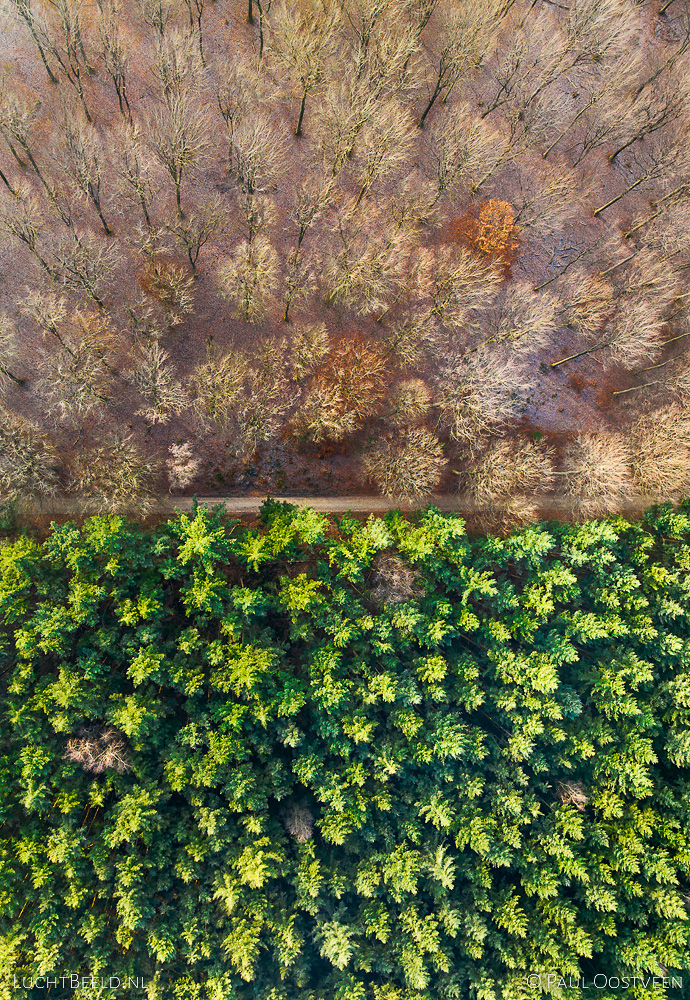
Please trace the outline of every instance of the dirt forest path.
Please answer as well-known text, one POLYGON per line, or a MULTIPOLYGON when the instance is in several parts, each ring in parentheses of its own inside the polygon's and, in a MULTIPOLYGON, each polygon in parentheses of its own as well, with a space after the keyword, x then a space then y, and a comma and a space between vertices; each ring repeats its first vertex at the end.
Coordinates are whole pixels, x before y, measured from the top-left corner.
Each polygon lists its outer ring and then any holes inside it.
MULTIPOLYGON (((462 501, 458 496, 450 494, 428 496, 417 503, 398 503, 376 495, 344 496, 289 496, 273 495, 271 499, 301 506, 307 506, 324 513, 341 514, 348 512, 360 514, 382 514, 389 510, 400 509, 405 513, 431 505, 442 511, 457 513, 468 517, 492 513, 485 508, 462 501)), ((221 504, 228 513, 242 515, 256 514, 262 505, 269 497, 265 495, 239 496, 196 496, 197 503, 210 508, 221 504)), ((85 512, 78 500, 57 499, 31 504, 31 513, 46 517, 62 518, 80 516, 85 512)), ((570 520, 577 517, 575 503, 565 498, 540 501, 538 509, 539 519, 548 520, 570 520)), ((160 495, 151 514, 159 518, 172 517, 176 511, 191 511, 194 503, 194 497, 160 495)), ((652 497, 639 497, 634 500, 620 505, 618 513, 632 518, 639 515, 655 503, 652 497)))

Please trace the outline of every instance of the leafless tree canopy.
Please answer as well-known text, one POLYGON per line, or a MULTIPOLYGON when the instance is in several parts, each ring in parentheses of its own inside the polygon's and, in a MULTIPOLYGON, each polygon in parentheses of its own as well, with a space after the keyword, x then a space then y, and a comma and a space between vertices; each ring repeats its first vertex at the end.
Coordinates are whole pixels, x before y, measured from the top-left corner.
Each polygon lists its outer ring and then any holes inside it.
POLYGON ((81 493, 91 509, 147 509, 156 490, 260 488, 342 493, 373 486, 398 499, 420 498, 457 480, 466 502, 494 507, 501 524, 536 516, 541 497, 569 497, 579 513, 612 512, 638 494, 677 500, 687 491, 686 410, 690 402, 687 270, 690 265, 690 36, 686 2, 651 5, 630 0, 337 0, 257 0, 236 8, 195 0, 72 0, 5 0, 0 11, 0 374, 4 496, 81 493))

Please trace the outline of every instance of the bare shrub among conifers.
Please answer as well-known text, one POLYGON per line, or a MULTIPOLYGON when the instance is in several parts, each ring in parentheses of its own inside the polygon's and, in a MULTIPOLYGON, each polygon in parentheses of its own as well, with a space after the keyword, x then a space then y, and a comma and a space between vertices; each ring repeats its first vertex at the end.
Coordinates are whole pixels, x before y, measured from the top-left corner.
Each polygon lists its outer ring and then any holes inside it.
POLYGON ((604 516, 614 513, 635 496, 635 490, 631 476, 631 455, 627 444, 622 435, 609 431, 598 433, 580 433, 567 446, 564 453, 563 470, 565 477, 565 493, 572 498, 574 507, 583 515, 590 517, 604 516))
POLYGON ((362 465, 363 471, 367 478, 376 485, 382 494, 395 501, 412 502, 428 496, 440 482, 446 466, 443 444, 426 428, 411 428, 398 437, 379 440, 365 452, 362 465))
POLYGON ((423 597, 424 590, 419 581, 420 573, 415 569, 397 553, 387 552, 382 552, 377 554, 372 564, 371 588, 370 593, 378 605, 391 604, 397 604, 423 597))
POLYGON ((69 760, 80 765, 88 773, 101 774, 107 771, 114 771, 121 774, 131 770, 127 741, 124 735, 114 727, 94 724, 82 728, 78 734, 67 741, 64 756, 69 760))
POLYGON ((314 822, 314 817, 311 811, 305 805, 294 804, 287 809, 284 815, 284 824, 287 831, 293 837, 300 843, 304 843, 312 838, 314 822))

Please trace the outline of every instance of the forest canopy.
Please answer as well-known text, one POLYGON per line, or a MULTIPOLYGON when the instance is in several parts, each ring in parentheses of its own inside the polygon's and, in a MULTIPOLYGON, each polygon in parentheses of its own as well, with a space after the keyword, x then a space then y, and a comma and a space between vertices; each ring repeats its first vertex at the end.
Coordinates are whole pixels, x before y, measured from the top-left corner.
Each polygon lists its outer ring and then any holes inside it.
MULTIPOLYGON (((518 1000, 537 994, 524 985, 528 973, 664 977, 689 971, 690 796, 690 505, 653 507, 639 524, 618 517, 581 524, 541 523, 503 538, 467 535, 461 518, 429 509, 407 520, 395 511, 382 519, 326 518, 313 511, 268 501, 256 528, 246 528, 202 507, 149 531, 115 516, 53 526, 44 543, 25 535, 0 546, 0 822, 0 950, 3 998, 39 995, 14 988, 11 976, 114 975, 145 977, 149 996, 185 1000, 518 1000)), ((660 998, 672 994, 631 982, 627 997, 660 998)), ((553 997, 579 996, 556 985, 553 997)))

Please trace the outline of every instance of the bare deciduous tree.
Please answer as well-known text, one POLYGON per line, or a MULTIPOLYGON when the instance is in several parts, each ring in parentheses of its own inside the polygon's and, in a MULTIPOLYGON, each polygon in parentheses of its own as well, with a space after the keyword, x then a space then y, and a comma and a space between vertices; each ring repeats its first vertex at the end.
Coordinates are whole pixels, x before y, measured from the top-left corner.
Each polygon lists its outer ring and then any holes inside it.
POLYGON ((165 231, 186 251, 193 273, 197 274, 197 263, 201 249, 210 241, 222 233, 229 223, 229 213, 221 198, 217 196, 204 204, 197 212, 193 212, 187 217, 170 220, 164 224, 165 231))
POLYGON ((299 379, 312 372, 317 365, 324 360, 330 349, 330 339, 325 324, 298 325, 293 330, 290 342, 290 355, 294 377, 299 379))
POLYGON ((260 445, 276 436, 282 426, 285 413, 293 402, 288 386, 284 362, 279 350, 268 344, 256 357, 250 360, 245 354, 230 354, 218 359, 210 355, 208 362, 196 367, 190 386, 190 394, 198 423, 203 430, 222 435, 227 449, 238 459, 248 460, 260 445))
POLYGON ((37 425, 9 411, 0 411, 0 501, 9 502, 23 498, 49 496, 56 492, 58 484, 57 472, 60 465, 56 451, 37 425))
POLYGON ((554 487, 554 450, 543 442, 527 438, 494 440, 487 449, 461 473, 458 487, 464 498, 484 511, 484 519, 504 527, 511 522, 524 521, 536 517, 539 501, 554 487))
POLYGON ((629 438, 633 482, 644 496, 660 501, 683 498, 690 490, 690 411, 673 404, 636 418, 630 427, 629 438))
POLYGON ((199 90, 204 70, 198 47, 198 41, 194 34, 186 30, 174 29, 157 40, 154 73, 159 82, 163 101, 169 107, 176 103, 191 104, 199 90))
POLYGON ((479 66, 492 45, 500 22, 500 0, 469 0, 450 12, 442 34, 438 51, 434 57, 433 70, 428 88, 428 101, 418 121, 419 128, 423 127, 429 113, 441 94, 447 99, 457 83, 466 72, 479 66))
POLYGON ((620 510, 621 505, 632 498, 635 492, 631 479, 631 457, 624 438, 620 434, 605 431, 596 434, 580 433, 566 447, 563 459, 563 467, 565 478, 565 491, 573 500, 574 507, 583 515, 591 517, 609 515, 620 510))
POLYGON ((55 16, 56 27, 54 31, 43 30, 42 37, 43 46, 52 55, 66 79, 74 89, 78 97, 87 120, 91 122, 91 116, 86 102, 83 83, 93 69, 86 51, 85 43, 87 39, 84 31, 83 6, 81 0, 50 0, 55 16))
POLYGON ((105 304, 99 293, 106 278, 110 278, 121 259, 120 250, 113 244, 105 245, 91 234, 73 229, 68 236, 53 246, 51 253, 56 263, 60 282, 67 288, 84 291, 101 309, 105 309, 105 304))
POLYGON ((315 0, 308 0, 297 8, 283 2, 276 12, 273 27, 275 54, 293 94, 300 104, 295 131, 296 136, 301 136, 304 116, 308 97, 323 78, 326 61, 334 49, 339 18, 337 7, 320 9, 315 0))
POLYGON ((238 122, 230 133, 229 152, 229 168, 236 178, 241 190, 248 195, 263 194, 273 186, 279 168, 284 161, 286 150, 282 131, 271 123, 263 113, 252 112, 238 122))
POLYGON ((89 417, 101 417, 111 397, 112 381, 110 374, 98 356, 94 354, 88 345, 65 334, 62 345, 56 350, 42 351, 38 366, 39 378, 36 383, 36 391, 43 400, 47 411, 60 425, 79 428, 89 417))
POLYGON ((163 308, 168 326, 172 327, 180 324, 186 314, 193 312, 193 278, 184 272, 180 265, 153 254, 142 274, 142 282, 144 287, 163 308))
POLYGON ((362 130, 358 144, 357 155, 360 166, 358 173, 358 182, 360 188, 355 205, 356 207, 375 181, 386 177, 404 164, 409 157, 413 143, 412 123, 408 112, 394 100, 387 100, 381 109, 362 130))
MULTIPOLYGON (((662 323, 659 313, 651 304, 643 300, 623 300, 609 328, 604 334, 604 340, 575 354, 551 363, 552 368, 585 355, 605 349, 610 349, 610 357, 615 361, 629 368, 634 366, 644 360, 653 357, 660 347, 659 329, 662 323)), ((590 324, 590 329, 596 333, 598 329, 590 324)))
POLYGON ((448 429, 452 438, 473 449, 488 432, 520 413, 532 384, 527 371, 511 356, 502 356, 483 348, 475 352, 453 358, 443 366, 437 384, 440 425, 448 429))
POLYGON ((122 17, 122 12, 116 0, 111 1, 101 9, 98 27, 100 42, 100 52, 105 68, 113 83, 121 114, 132 124, 132 116, 127 91, 127 86, 129 67, 129 54, 123 40, 121 31, 122 17))
POLYGON ((362 465, 364 473, 368 479, 375 483, 382 494, 396 501, 406 502, 417 501, 429 495, 439 483, 447 464, 442 443, 427 429, 418 427, 405 430, 400 436, 391 439, 387 437, 378 441, 365 452, 362 465))
POLYGON ((152 151, 173 180, 178 215, 182 216, 181 193, 181 184, 183 178, 191 168, 199 165, 208 150, 209 142, 207 117, 203 109, 192 104, 186 96, 174 99, 155 110, 149 123, 149 134, 152 151))
POLYGON ((195 454, 192 442, 187 441, 179 443, 174 443, 169 446, 166 467, 171 492, 174 489, 183 489, 190 485, 197 476, 201 467, 201 459, 195 454))
POLYGON ((351 338, 333 346, 329 357, 312 378, 293 422, 293 429, 296 435, 317 442, 325 439, 340 440, 361 426, 364 419, 376 412, 382 400, 387 372, 386 360, 382 353, 359 338, 351 338))
POLYGON ((126 376, 143 399, 145 404, 135 414, 141 416, 151 425, 168 423, 172 416, 179 414, 188 406, 189 402, 171 364, 168 353, 154 341, 147 344, 137 345, 132 355, 133 367, 126 376))
POLYGON ((104 434, 95 448, 80 452, 73 464, 69 485, 70 492, 76 496, 83 507, 91 512, 105 514, 132 513, 144 515, 152 509, 155 503, 154 488, 158 472, 158 463, 144 454, 136 443, 133 435, 118 431, 104 434))
POLYGON ((397 228, 386 214, 375 206, 368 205, 366 214, 354 211, 354 204, 348 209, 344 209, 335 220, 332 249, 323 265, 323 276, 327 291, 327 302, 339 302, 361 315, 386 309, 398 286, 405 278, 412 238, 411 230, 397 228))
POLYGON ((278 269, 278 259, 275 249, 266 238, 259 236, 251 244, 247 241, 243 241, 235 248, 228 261, 218 268, 218 281, 221 292, 233 305, 236 311, 246 322, 257 324, 264 320, 274 300, 274 294, 277 289, 278 269))
POLYGON ((18 19, 24 23, 28 29, 35 43, 44 67, 52 84, 57 84, 58 80, 51 68, 47 60, 45 50, 45 35, 42 28, 36 19, 32 9, 30 0, 10 0, 9 6, 18 19))
POLYGON ((19 386, 23 386, 26 381, 15 374, 15 366, 20 356, 19 346, 16 328, 7 315, 0 313, 0 390, 6 387, 9 380, 19 386))
POLYGON ((64 142, 58 150, 59 161, 84 197, 92 204, 98 215, 105 233, 109 236, 113 233, 104 216, 101 191, 103 180, 103 158, 98 134, 94 128, 74 113, 66 117, 61 131, 64 142))
POLYGON ((420 378, 404 379, 394 386, 388 398, 387 411, 385 415, 387 422, 394 426, 399 427, 416 424, 424 420, 429 410, 432 398, 430 390, 424 381, 420 378))
POLYGON ((145 23, 151 26, 158 34, 161 38, 165 33, 167 27, 176 16, 179 11, 179 3, 175 0, 139 0, 139 5, 142 17, 145 23))
POLYGON ((151 210, 154 199, 160 188, 154 181, 152 160, 145 147, 145 140, 141 126, 125 123, 113 132, 111 162, 117 178, 115 193, 118 203, 121 197, 134 203, 142 211, 147 227, 152 228, 151 210))
POLYGON ((492 304, 483 315, 483 332, 488 333, 488 337, 482 342, 486 344, 494 343, 511 347, 516 353, 535 353, 547 346, 556 328, 556 318, 557 300, 547 293, 536 294, 529 282, 516 282, 501 289, 492 304))

